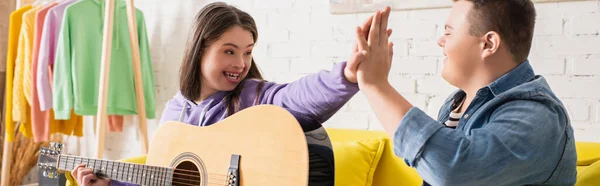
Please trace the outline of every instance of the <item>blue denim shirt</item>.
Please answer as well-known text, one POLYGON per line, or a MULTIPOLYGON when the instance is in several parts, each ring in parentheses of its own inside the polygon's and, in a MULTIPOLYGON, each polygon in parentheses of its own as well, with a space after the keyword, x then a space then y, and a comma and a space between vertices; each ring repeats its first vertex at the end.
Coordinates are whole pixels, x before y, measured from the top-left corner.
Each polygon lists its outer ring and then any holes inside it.
POLYGON ((459 90, 452 94, 441 108, 437 121, 416 107, 408 111, 395 132, 393 141, 395 154, 404 159, 408 165, 414 167, 424 181, 424 185, 444 186, 451 185, 574 185, 576 178, 576 153, 573 132, 567 112, 560 100, 556 97, 543 77, 535 74, 528 60, 484 88, 479 89, 471 104, 466 110, 456 129, 444 127, 442 123, 448 119, 450 113, 465 96, 464 92, 459 90))

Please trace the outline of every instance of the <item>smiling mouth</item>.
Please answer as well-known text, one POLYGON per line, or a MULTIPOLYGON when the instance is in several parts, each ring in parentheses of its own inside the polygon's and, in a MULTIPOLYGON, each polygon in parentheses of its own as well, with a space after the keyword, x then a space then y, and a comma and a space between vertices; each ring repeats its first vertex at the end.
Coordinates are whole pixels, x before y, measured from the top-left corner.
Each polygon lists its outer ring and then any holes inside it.
POLYGON ((233 73, 227 72, 223 72, 223 73, 228 80, 237 81, 238 81, 240 77, 240 73, 233 73))

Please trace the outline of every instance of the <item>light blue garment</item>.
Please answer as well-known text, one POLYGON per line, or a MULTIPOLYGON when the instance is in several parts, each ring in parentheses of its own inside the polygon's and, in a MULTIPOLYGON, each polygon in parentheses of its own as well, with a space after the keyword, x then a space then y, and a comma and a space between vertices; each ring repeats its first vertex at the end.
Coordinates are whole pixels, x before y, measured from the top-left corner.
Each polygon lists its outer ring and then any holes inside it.
POLYGON ((442 123, 448 119, 450 113, 465 96, 464 92, 460 90, 452 94, 440 109, 438 120, 434 120, 417 107, 410 109, 403 119, 394 136, 394 150, 397 156, 404 158, 407 164, 415 168, 424 181, 424 185, 446 186, 455 185, 574 185, 576 180, 576 153, 573 132, 567 112, 560 100, 556 97, 543 77, 535 74, 529 62, 525 61, 516 68, 485 87, 479 90, 455 129, 445 127, 442 123))

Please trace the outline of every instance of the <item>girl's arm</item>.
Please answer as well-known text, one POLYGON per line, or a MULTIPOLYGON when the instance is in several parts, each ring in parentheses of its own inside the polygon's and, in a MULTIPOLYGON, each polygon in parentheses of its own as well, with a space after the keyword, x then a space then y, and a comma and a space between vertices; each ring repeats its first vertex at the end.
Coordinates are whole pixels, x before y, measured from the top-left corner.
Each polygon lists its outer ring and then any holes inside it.
MULTIPOLYGON (((260 91, 258 100, 259 104, 272 104, 280 106, 286 109, 296 117, 306 130, 307 125, 311 125, 317 128, 334 114, 359 91, 358 84, 349 82, 344 75, 344 70, 346 66, 346 61, 335 65, 331 71, 323 70, 317 73, 308 75, 290 83, 284 84, 280 84, 265 82, 260 91)), ((243 91, 242 95, 252 94, 256 94, 259 82, 252 80, 246 82, 247 84, 243 91)), ((244 104, 252 105, 255 99, 246 99, 244 104)))

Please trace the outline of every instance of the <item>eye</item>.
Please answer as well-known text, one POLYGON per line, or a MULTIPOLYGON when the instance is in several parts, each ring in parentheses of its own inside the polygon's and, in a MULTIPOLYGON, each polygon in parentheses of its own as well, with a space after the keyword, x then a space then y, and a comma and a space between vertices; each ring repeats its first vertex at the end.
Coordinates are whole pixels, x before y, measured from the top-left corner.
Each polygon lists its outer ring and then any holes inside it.
POLYGON ((250 51, 248 52, 246 52, 245 55, 251 55, 253 53, 250 51))
POLYGON ((450 33, 446 33, 443 35, 447 36, 451 34, 450 33))
POLYGON ((226 50, 225 53, 229 55, 233 55, 234 53, 234 51, 232 50, 226 50))

